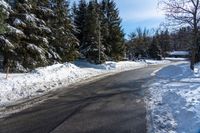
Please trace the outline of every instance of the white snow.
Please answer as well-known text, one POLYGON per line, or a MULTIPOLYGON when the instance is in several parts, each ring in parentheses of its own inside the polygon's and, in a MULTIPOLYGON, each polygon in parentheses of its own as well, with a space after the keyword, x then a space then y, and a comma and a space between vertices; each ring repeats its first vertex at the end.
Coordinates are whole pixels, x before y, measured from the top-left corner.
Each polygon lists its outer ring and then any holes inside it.
POLYGON ((9 30, 9 32, 18 34, 22 36, 25 36, 25 34, 23 33, 24 32, 12 26, 8 25, 7 27, 9 30))
POLYGON ((36 18, 35 14, 25 14, 25 17, 27 21, 32 22, 38 21, 38 18, 36 18))
POLYGON ((178 58, 169 57, 165 58, 165 60, 174 61, 185 61, 189 59, 187 58, 178 58))
POLYGON ((191 71, 189 67, 189 62, 183 62, 180 64, 171 65, 167 67, 162 69, 156 73, 156 79, 152 81, 148 91, 149 95, 146 98, 147 107, 148 129, 149 133, 200 133, 200 72, 200 65, 196 65, 196 72, 191 71))
POLYGON ((10 5, 6 2, 4 0, 0 0, 0 6, 4 6, 2 7, 6 9, 11 9, 10 5))
POLYGON ((23 25, 27 25, 20 19, 16 18, 13 23, 15 26, 23 25))
POLYGON ((173 56, 174 55, 183 55, 181 56, 185 55, 189 55, 189 52, 187 51, 171 51, 173 52, 169 52, 168 54, 173 56))
POLYGON ((163 64, 167 64, 171 62, 168 60, 160 60, 162 61, 154 60, 147 59, 144 61, 148 64, 153 65, 163 64))
POLYGON ((51 29, 43 25, 41 25, 40 28, 45 31, 49 33, 53 32, 51 30, 51 29))
POLYGON ((2 43, 0 43, 0 46, 5 49, 9 48, 10 49, 14 49, 15 48, 13 44, 8 40, 4 37, 2 36, 0 36, 0 41, 2 41, 2 43))
POLYGON ((65 87, 71 84, 76 83, 82 80, 90 78, 101 74, 112 73, 123 71, 127 70, 140 68, 148 66, 147 65, 147 64, 143 62, 128 62, 130 61, 122 62, 106 62, 105 64, 97 65, 93 65, 85 61, 78 61, 73 64, 69 63, 61 64, 57 64, 50 66, 49 66, 43 68, 39 68, 30 73, 22 74, 10 74, 8 79, 5 79, 6 75, 0 72, 0 107, 2 107, 7 106, 25 98, 31 98, 48 92, 49 91, 65 86, 65 87))
POLYGON ((34 44, 30 44, 30 42, 27 46, 27 49, 30 49, 31 51, 35 51, 36 53, 41 54, 43 53, 43 49, 39 47, 34 44))

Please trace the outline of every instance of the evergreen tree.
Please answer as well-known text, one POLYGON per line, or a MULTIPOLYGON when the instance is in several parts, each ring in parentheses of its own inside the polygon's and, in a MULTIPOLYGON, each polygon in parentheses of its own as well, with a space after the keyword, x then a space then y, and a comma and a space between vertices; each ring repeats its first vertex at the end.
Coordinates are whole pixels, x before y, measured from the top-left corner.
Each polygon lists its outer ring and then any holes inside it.
POLYGON ((80 52, 85 42, 85 35, 87 34, 86 31, 86 23, 87 19, 86 21, 87 4, 85 0, 80 0, 77 8, 75 10, 75 6, 73 10, 74 14, 74 23, 77 29, 77 32, 75 34, 77 38, 80 42, 80 52))
POLYGON ((149 47, 149 50, 148 48, 150 58, 158 60, 161 60, 162 58, 161 54, 161 50, 159 46, 158 41, 154 36, 151 44, 149 47))
POLYGON ((94 0, 92 1, 90 1, 87 9, 86 20, 85 32, 86 32, 85 38, 85 42, 83 43, 81 47, 81 51, 85 56, 88 60, 94 63, 101 63, 105 61, 107 57, 106 56, 105 52, 105 48, 103 44, 102 43, 101 29, 101 25, 99 12, 99 5, 96 0, 95 2, 94 0))
POLYGON ((119 16, 119 11, 117 7, 116 8, 116 3, 112 0, 104 0, 102 1, 103 17, 103 23, 104 25, 102 29, 106 34, 105 35, 105 39, 107 39, 103 41, 107 47, 106 47, 108 51, 107 52, 110 57, 115 60, 120 60, 123 58, 125 50, 124 39, 124 35, 123 31, 121 27, 121 20, 119 16))
POLYGON ((37 18, 43 20, 44 25, 41 27, 43 35, 42 36, 47 40, 48 44, 48 59, 50 64, 52 64, 60 61, 61 60, 62 60, 58 53, 57 52, 54 47, 51 43, 49 43, 55 40, 52 30, 54 25, 52 23, 55 19, 55 14, 53 10, 52 9, 51 10, 52 6, 51 0, 32 0, 33 10, 32 12, 35 14, 36 14, 37 18))
POLYGON ((6 36, 11 43, 17 46, 15 50, 17 54, 16 58, 15 58, 12 66, 16 69, 12 71, 23 71, 31 69, 38 67, 45 66, 49 64, 48 55, 49 57, 48 46, 48 41, 46 37, 49 32, 49 31, 44 20, 40 19, 34 14, 35 8, 33 1, 29 0, 16 0, 16 5, 13 10, 15 10, 14 11, 10 13, 10 16, 8 20, 9 25, 8 27, 9 31, 6 36))
POLYGON ((6 16, 4 12, 3 13, 3 8, 4 7, 0 6, 0 35, 5 33, 5 27, 6 29, 5 22, 6 16))
POLYGON ((148 48, 150 44, 151 40, 151 37, 149 35, 149 31, 146 29, 142 30, 141 28, 137 28, 135 33, 133 32, 132 34, 131 32, 129 44, 132 49, 133 49, 132 52, 132 57, 133 55, 137 58, 146 57, 147 59, 148 55, 148 48))
POLYGON ((5 22, 5 21, 8 17, 8 13, 9 14, 5 7, 2 5, 0 5, 0 56, 3 56, 3 64, 0 64, 3 68, 3 70, 5 70, 9 69, 9 68, 14 57, 16 53, 15 54, 14 48, 15 50, 15 45, 13 45, 10 41, 5 38, 5 35, 7 31, 7 26, 5 22))
POLYGON ((61 58, 60 62, 72 61, 76 58, 77 58, 79 54, 77 50, 77 48, 79 44, 78 40, 74 34, 73 33, 75 32, 75 28, 73 24, 71 19, 70 19, 68 3, 64 0, 53 0, 51 4, 53 5, 52 8, 55 14, 54 20, 51 23, 51 27, 54 34, 53 35, 54 37, 51 43, 55 50, 60 56, 61 58))
POLYGON ((102 0, 101 5, 101 13, 100 11, 101 19, 100 17, 101 21, 101 26, 102 40, 102 44, 104 44, 106 49, 105 52, 105 54, 110 56, 111 54, 111 50, 112 48, 109 42, 109 38, 110 34, 109 29, 109 12, 108 1, 106 0, 102 0))
POLYGON ((164 41, 163 39, 164 43, 164 46, 162 50, 162 55, 165 59, 167 53, 170 49, 170 37, 168 29, 166 29, 164 33, 164 41))

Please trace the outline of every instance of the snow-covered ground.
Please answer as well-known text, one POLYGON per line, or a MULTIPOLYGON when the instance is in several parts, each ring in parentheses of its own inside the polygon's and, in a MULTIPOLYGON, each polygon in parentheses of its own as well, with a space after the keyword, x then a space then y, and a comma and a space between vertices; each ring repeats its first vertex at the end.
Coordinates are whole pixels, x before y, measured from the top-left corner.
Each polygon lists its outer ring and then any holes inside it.
POLYGON ((186 58, 178 58, 166 57, 165 60, 174 61, 186 61, 190 59, 186 58))
POLYGON ((200 65, 197 65, 194 72, 190 70, 188 61, 181 64, 172 65, 160 70, 156 74, 156 78, 150 86, 149 90, 149 94, 146 99, 147 107, 147 116, 149 125, 148 130, 149 133, 200 133, 200 70, 200 65))
POLYGON ((99 75, 103 74, 114 73, 132 69, 142 68, 147 66, 147 64, 143 62, 128 62, 130 61, 121 62, 115 63, 117 62, 107 62, 104 64, 98 65, 94 65, 89 63, 85 61, 78 61, 73 64, 72 63, 58 64, 55 65, 42 68, 39 68, 35 70, 30 73, 22 74, 9 74, 9 78, 5 79, 6 75, 0 72, 0 107, 3 107, 14 103, 19 100, 26 98, 31 98, 35 96, 41 95, 48 92, 49 91, 57 89, 80 81, 86 79, 99 75))
POLYGON ((161 61, 146 59, 148 60, 145 60, 146 63, 152 65, 165 64, 170 63, 170 61, 166 59, 167 60, 161 60, 161 61))
POLYGON ((173 52, 168 52, 169 55, 174 56, 182 56, 180 55, 185 56, 189 55, 189 51, 171 51, 173 52))

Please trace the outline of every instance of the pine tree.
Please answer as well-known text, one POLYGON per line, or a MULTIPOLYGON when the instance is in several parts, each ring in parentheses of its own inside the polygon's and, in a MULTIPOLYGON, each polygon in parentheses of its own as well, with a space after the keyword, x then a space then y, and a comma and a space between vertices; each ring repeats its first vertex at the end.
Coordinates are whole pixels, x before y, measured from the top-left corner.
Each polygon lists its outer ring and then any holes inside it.
POLYGON ((161 50, 159 46, 158 41, 154 36, 151 44, 149 47, 149 50, 148 48, 150 58, 158 60, 161 60, 162 58, 161 54, 161 50))
POLYGON ((101 19, 100 17, 101 21, 101 26, 102 40, 102 44, 104 44, 106 49, 105 51, 106 55, 109 55, 110 57, 111 50, 112 48, 109 42, 109 38, 110 34, 109 29, 109 12, 108 1, 106 0, 102 0, 101 5, 101 13, 100 11, 101 19))
POLYGON ((77 48, 79 44, 78 40, 74 34, 75 30, 75 26, 73 24, 71 19, 70 19, 68 3, 64 0, 53 0, 52 3, 52 8, 55 14, 55 16, 53 22, 51 23, 51 27, 54 34, 53 35, 54 37, 51 43, 51 46, 53 46, 56 52, 60 55, 61 59, 60 62, 72 61, 77 58, 79 54, 77 50, 77 48))
POLYGON ((94 1, 90 1, 87 9, 86 20, 85 32, 87 33, 85 36, 85 41, 82 46, 81 49, 81 51, 90 62, 95 63, 101 63, 105 61, 107 57, 106 56, 105 52, 105 48, 103 44, 102 45, 101 27, 99 5, 97 2, 98 1, 92 0, 94 1))
POLYGON ((120 60, 123 58, 125 50, 124 38, 124 34, 122 29, 121 26, 121 20, 119 16, 119 11, 117 7, 116 8, 116 3, 112 0, 103 0, 102 3, 103 21, 102 32, 103 32, 107 33, 103 35, 106 35, 102 38, 106 39, 102 42, 105 43, 106 49, 107 49, 107 53, 112 59, 116 60, 120 60))
POLYGON ((159 45, 161 49, 161 51, 162 55, 165 59, 167 51, 171 50, 170 49, 170 36, 168 30, 166 29, 165 31, 161 31, 160 34, 158 30, 157 29, 155 37, 157 38, 159 45))
POLYGON ((0 35, 5 33, 5 27, 6 29, 5 22, 6 16, 4 12, 3 13, 3 8, 4 7, 0 6, 0 35))
MULTIPOLYGON (((4 71, 8 71, 10 67, 11 66, 15 56, 16 56, 16 52, 15 51, 16 45, 13 44, 5 37, 9 31, 8 31, 9 29, 7 28, 8 26, 5 21, 6 20, 7 20, 9 16, 9 12, 10 8, 9 5, 0 5, 0 56, 3 56, 3 64, 1 64, 3 68, 4 71)), ((4 0, 2 3, 6 4, 4 0)))
POLYGON ((166 29, 164 33, 164 41, 163 39, 164 43, 164 47, 162 51, 162 55, 165 59, 167 53, 170 49, 170 37, 168 29, 166 29))
POLYGON ((41 26, 42 32, 43 33, 42 35, 44 39, 45 37, 48 47, 46 50, 48 51, 48 56, 49 64, 51 64, 59 62, 61 60, 62 60, 58 53, 57 52, 54 47, 50 42, 54 41, 55 39, 52 31, 54 26, 52 23, 55 19, 55 13, 52 9, 51 10, 52 6, 51 0, 32 0, 33 9, 32 11, 39 19, 43 20, 44 25, 41 26))
POLYGON ((77 38, 80 42, 80 52, 85 42, 85 35, 87 34, 86 31, 86 23, 87 19, 86 21, 87 4, 85 0, 80 0, 78 5, 77 9, 74 9, 74 23, 77 29, 77 32, 75 34, 77 38))
POLYGON ((14 71, 23 71, 32 69, 36 67, 38 67, 45 66, 49 64, 48 58, 49 54, 48 49, 48 41, 46 37, 49 31, 44 20, 40 19, 34 14, 35 8, 33 1, 29 0, 16 0, 16 5, 13 9, 14 11, 10 13, 10 16, 8 20, 9 25, 8 27, 9 31, 6 36, 11 43, 17 46, 14 51, 18 54, 17 55, 14 60, 13 67, 14 71))

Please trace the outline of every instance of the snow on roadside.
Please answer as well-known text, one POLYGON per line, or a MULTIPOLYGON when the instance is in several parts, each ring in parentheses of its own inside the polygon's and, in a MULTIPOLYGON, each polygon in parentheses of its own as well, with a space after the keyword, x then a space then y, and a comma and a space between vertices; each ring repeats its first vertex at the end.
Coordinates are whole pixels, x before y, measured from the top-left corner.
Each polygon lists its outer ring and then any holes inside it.
POLYGON ((143 62, 130 62, 128 61, 115 63, 117 62, 107 62, 104 64, 98 65, 94 65, 84 61, 80 62, 80 61, 73 64, 69 63, 59 64, 57 64, 50 66, 45 67, 43 68, 39 68, 35 70, 30 73, 22 74, 10 74, 8 80, 5 79, 5 74, 0 73, 0 107, 3 107, 14 103, 19 100, 26 98, 30 98, 35 96, 40 95, 52 90, 75 83, 85 79, 91 78, 91 77, 112 72, 118 72, 133 69, 141 68, 147 66, 147 64, 143 62))
POLYGON ((174 61, 186 61, 190 59, 187 58, 176 58, 170 57, 166 57, 165 60, 174 61))
POLYGON ((148 59, 144 61, 147 62, 145 63, 152 65, 165 64, 167 64, 171 62, 172 61, 167 60, 163 60, 157 61, 159 60, 152 60, 148 59))
MULTIPOLYGON (((189 69, 189 63, 182 63, 184 64, 173 65, 167 66, 169 67, 164 68, 156 73, 156 78, 149 87, 149 94, 146 98, 147 107, 148 129, 148 133, 199 133, 200 131, 200 74, 198 70, 195 74, 189 69)), ((199 64, 196 69, 200 70, 199 64)))

